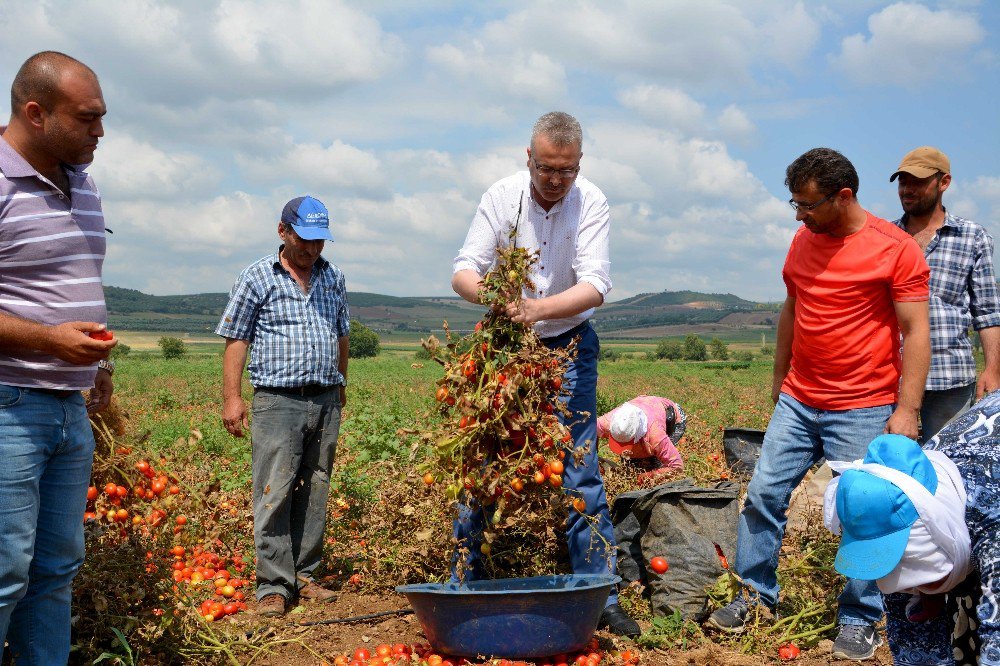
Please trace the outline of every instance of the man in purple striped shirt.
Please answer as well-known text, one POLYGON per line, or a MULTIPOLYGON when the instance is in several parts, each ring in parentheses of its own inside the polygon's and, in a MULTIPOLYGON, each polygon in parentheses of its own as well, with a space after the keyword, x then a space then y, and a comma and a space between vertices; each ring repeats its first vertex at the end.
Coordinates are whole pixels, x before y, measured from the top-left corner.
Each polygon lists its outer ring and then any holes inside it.
POLYGON ((18 71, 11 89, 12 112, 8 127, 0 127, 0 426, 0 602, 0 656, 6 639, 16 663, 65 664, 69 656, 71 584, 84 558, 83 518, 95 444, 87 413, 107 406, 113 389, 107 356, 117 341, 91 338, 105 329, 106 314, 101 277, 105 248, 105 229, 99 193, 82 166, 92 162, 106 109, 98 79, 88 66, 59 52, 41 52, 28 59, 18 71), (80 391, 91 389, 86 403, 80 391))

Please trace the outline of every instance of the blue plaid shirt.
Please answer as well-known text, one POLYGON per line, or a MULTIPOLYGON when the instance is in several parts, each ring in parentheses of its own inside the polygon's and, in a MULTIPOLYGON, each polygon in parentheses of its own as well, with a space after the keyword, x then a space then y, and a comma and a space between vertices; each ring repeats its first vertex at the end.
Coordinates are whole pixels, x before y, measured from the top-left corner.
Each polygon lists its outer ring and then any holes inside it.
POLYGON ((321 257, 314 264, 308 294, 304 293, 279 260, 279 252, 254 262, 242 272, 231 292, 229 301, 216 331, 219 336, 249 341, 251 345, 248 369, 251 383, 256 387, 295 388, 311 384, 335 385, 344 383, 344 378, 338 370, 338 338, 349 335, 349 310, 344 276, 340 269, 321 257))
MULTIPOLYGON (((926 384, 926 390, 945 390, 974 383, 976 377, 976 366, 968 333, 970 325, 977 331, 986 328, 1000 326, 1000 302, 993 265, 993 239, 982 226, 946 212, 944 224, 926 247, 925 257, 930 269, 930 295, 929 306, 932 361, 926 384)), ((893 222, 905 231, 907 215, 893 222)))

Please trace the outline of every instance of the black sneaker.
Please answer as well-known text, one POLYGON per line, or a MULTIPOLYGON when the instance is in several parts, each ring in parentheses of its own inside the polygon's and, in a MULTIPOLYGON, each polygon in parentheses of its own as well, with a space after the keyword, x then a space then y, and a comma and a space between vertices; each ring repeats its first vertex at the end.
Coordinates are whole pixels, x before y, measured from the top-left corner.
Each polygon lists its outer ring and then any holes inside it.
POLYGON ((746 620, 750 610, 750 605, 741 593, 732 601, 728 605, 713 612, 706 621, 706 624, 720 631, 731 633, 739 633, 743 631, 746 625, 746 620))
POLYGON ((832 656, 835 658, 853 660, 866 660, 872 658, 877 648, 883 643, 874 625, 859 625, 843 624, 835 641, 832 648, 832 656))
POLYGON ((598 623, 598 628, 606 628, 613 633, 620 636, 631 637, 636 637, 641 634, 641 630, 638 624, 630 617, 625 612, 618 604, 611 604, 603 610, 598 623))

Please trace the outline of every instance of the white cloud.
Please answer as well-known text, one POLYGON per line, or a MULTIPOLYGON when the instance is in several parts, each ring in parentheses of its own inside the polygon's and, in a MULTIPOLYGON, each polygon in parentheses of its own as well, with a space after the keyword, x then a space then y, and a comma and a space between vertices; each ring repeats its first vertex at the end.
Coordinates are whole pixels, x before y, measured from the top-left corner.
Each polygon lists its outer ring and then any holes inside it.
POLYGON ((101 141, 92 166, 88 169, 101 189, 120 201, 141 199, 152 201, 181 198, 190 199, 210 193, 217 187, 221 179, 220 171, 199 156, 188 152, 162 150, 146 142, 139 141, 124 133, 114 133, 101 141))
POLYGON ((962 70, 971 50, 985 38, 985 30, 974 15, 950 10, 933 10, 919 4, 901 2, 892 5, 870 16, 868 20, 869 36, 854 34, 843 39, 840 54, 833 58, 833 64, 855 82, 862 85, 892 85, 914 90, 928 88, 931 83, 946 77, 963 77, 962 70))
POLYGON ((721 135, 726 138, 738 141, 745 141, 755 134, 756 128, 754 124, 742 109, 734 104, 730 104, 724 108, 722 112, 718 115, 717 124, 721 135))
POLYGON ((456 78, 464 85, 471 85, 499 97, 507 96, 543 102, 555 99, 564 93, 566 86, 566 75, 563 66, 544 53, 518 48, 498 53, 479 40, 473 40, 460 45, 446 44, 429 48, 426 55, 429 64, 441 67, 448 76, 456 78))
POLYGON ((626 107, 635 110, 640 117, 656 126, 677 130, 686 134, 696 133, 703 128, 706 114, 705 105, 697 101, 680 89, 649 85, 638 85, 619 93, 619 101, 626 107))
POLYGON ((388 195, 388 183, 378 158, 372 153, 347 144, 338 139, 326 146, 311 143, 291 145, 282 154, 262 156, 241 154, 236 156, 236 162, 242 167, 249 179, 263 186, 273 187, 288 184, 293 187, 341 193, 361 194, 379 199, 388 195))
POLYGON ((364 12, 338 0, 292 0, 284 2, 218 0, 204 3, 169 4, 150 0, 110 0, 92 4, 58 2, 9 4, 3 9, 5 24, 20 27, 7 33, 0 51, 18 62, 39 49, 57 47, 78 56, 95 69, 102 78, 113 77, 139 97, 181 106, 208 97, 247 99, 289 96, 299 99, 322 96, 346 86, 377 79, 403 54, 399 39, 384 33, 378 23, 364 12), (53 35, 58 41, 38 38, 53 35))

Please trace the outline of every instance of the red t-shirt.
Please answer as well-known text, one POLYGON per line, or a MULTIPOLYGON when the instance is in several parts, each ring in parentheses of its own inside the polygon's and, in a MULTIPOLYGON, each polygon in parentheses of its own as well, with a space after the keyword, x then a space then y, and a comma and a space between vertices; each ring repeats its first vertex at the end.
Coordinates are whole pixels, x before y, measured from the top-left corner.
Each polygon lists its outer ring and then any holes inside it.
POLYGON ((904 230, 868 212, 865 227, 845 238, 814 233, 803 227, 796 233, 786 258, 783 274, 789 296, 796 299, 791 365, 781 389, 801 402, 818 409, 839 410, 894 404, 898 398, 900 370, 900 335, 893 302, 928 301, 929 268, 918 245, 904 230))

